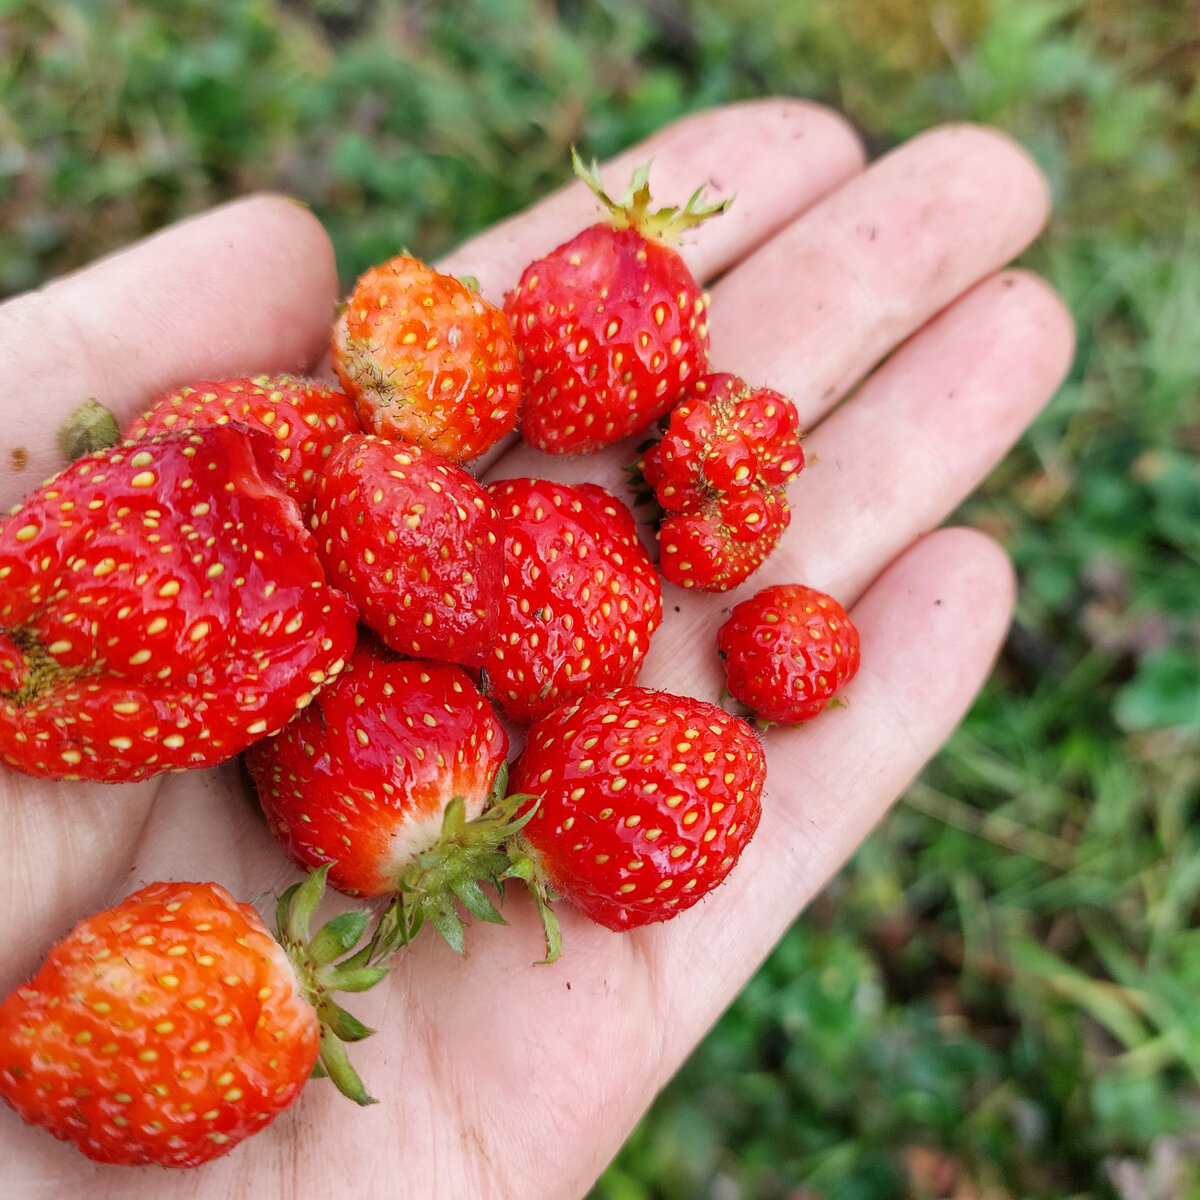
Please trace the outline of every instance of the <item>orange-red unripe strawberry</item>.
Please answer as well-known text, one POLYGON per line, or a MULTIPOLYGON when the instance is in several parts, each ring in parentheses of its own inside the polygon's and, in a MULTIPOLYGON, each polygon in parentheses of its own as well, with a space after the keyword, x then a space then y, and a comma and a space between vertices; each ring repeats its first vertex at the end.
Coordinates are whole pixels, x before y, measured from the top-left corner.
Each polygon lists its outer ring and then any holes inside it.
POLYGON ((618 931, 669 919, 699 901, 725 879, 758 826, 767 765, 760 742, 746 722, 705 701, 638 687, 625 687, 608 694, 594 694, 558 709, 533 725, 512 777, 513 790, 540 796, 540 805, 517 839, 534 865, 535 876, 600 924, 618 931))
POLYGON ((126 436, 132 439, 153 432, 171 432, 202 425, 235 422, 264 430, 273 437, 269 461, 276 476, 308 517, 318 477, 331 451, 348 433, 361 430, 352 401, 341 392, 317 381, 285 375, 265 376, 198 382, 164 394, 128 427, 126 436))
POLYGON ((356 611, 345 594, 329 586, 296 503, 270 475, 268 434, 227 423, 143 438, 80 458, 29 497, 0 529, 0 756, 6 764, 32 775, 120 782, 145 778, 164 771, 218 764, 282 725, 342 668, 356 637, 356 611))
POLYGON ((0 1094, 25 1120, 75 1144, 88 1157, 107 1163, 192 1167, 213 1159, 265 1127, 298 1098, 317 1060, 321 1023, 286 954, 251 906, 240 904, 220 885, 209 883, 154 883, 79 925, 53 948, 34 979, 16 989, 0 1006, 0 1094))
POLYGON ((718 632, 718 649, 722 658, 730 694, 753 710, 759 720, 788 724, 812 720, 828 706, 842 686, 855 676, 860 666, 860 636, 842 605, 834 598, 813 588, 794 583, 767 587, 736 606, 718 632))
POLYGON ((400 255, 367 271, 360 279, 335 325, 332 341, 332 362, 344 389, 355 400, 361 425, 367 432, 420 445, 459 465, 478 457, 515 426, 521 386, 520 368, 508 317, 461 280, 438 272, 412 256, 400 255))
POLYGON ((525 440, 547 453, 591 453, 641 430, 670 409, 690 383, 708 368, 707 300, 672 241, 678 232, 722 210, 728 205, 698 206, 699 192, 681 209, 651 211, 646 167, 636 173, 625 198, 617 203, 604 194, 595 165, 588 169, 576 158, 576 170, 597 195, 610 218, 586 229, 526 268, 505 302, 520 356, 524 387, 519 423, 525 440))

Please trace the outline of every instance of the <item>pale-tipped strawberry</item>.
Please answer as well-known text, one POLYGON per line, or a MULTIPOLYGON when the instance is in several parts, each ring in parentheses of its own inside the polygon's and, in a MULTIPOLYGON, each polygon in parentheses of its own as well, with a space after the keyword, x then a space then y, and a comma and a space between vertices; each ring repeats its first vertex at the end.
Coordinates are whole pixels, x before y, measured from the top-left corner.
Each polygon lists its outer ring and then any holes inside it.
POLYGON ((319 481, 313 517, 319 553, 333 583, 347 592, 359 607, 361 620, 388 646, 404 654, 480 667, 496 640, 504 566, 503 527, 495 502, 467 471, 418 446, 361 434, 351 435, 333 452, 319 481))
POLYGON ((708 369, 708 333, 705 295, 673 243, 680 234, 727 208, 729 201, 705 205, 698 190, 683 207, 652 210, 648 183, 649 165, 638 168, 623 199, 613 201, 603 189, 596 163, 587 166, 575 155, 575 169, 599 200, 607 217, 528 266, 505 302, 520 356, 524 387, 519 426, 526 441, 547 453, 590 453, 640 431, 674 406, 690 383, 708 369))
POLYGON ((503 517, 505 566, 497 638, 484 667, 486 693, 513 719, 526 723, 585 693, 633 683, 640 670, 652 636, 661 621, 661 584, 650 557, 637 536, 633 518, 626 506, 608 491, 594 484, 568 485, 524 477, 493 482, 487 489, 503 517))
POLYGON ((277 942, 252 906, 237 902, 219 883, 155 882, 80 924, 53 948, 35 977, 0 1003, 0 1095, 24 1120, 76 1145, 85 1155, 102 1163, 192 1168, 214 1159, 260 1131, 297 1101, 314 1070, 330 1075, 343 1092, 360 1103, 372 1103, 347 1058, 345 1044, 371 1032, 332 1000, 335 991, 360 991, 377 983, 386 972, 349 953, 367 931, 367 913, 344 913, 311 936, 309 926, 323 885, 322 872, 285 894, 280 902, 281 932, 277 942))
POLYGON ((558 930, 549 903, 556 893, 607 929, 626 930, 672 918, 698 902, 726 878, 759 824, 766 767, 762 746, 749 725, 709 702, 639 687, 629 687, 587 697, 561 708, 534 724, 511 776, 514 789, 538 797, 538 808, 513 843, 514 873, 529 880, 546 919, 548 958, 557 954, 558 930))
POLYGON ((816 589, 800 584, 779 584, 764 589, 735 606, 718 631, 718 648, 724 667, 729 694, 749 707, 762 722, 792 724, 812 720, 830 705, 839 691, 858 671, 860 663, 860 634, 838 600, 816 589))
POLYGON ((367 271, 359 280, 336 323, 332 341, 332 362, 344 389, 356 402, 360 421, 367 432, 420 445, 459 465, 480 456, 515 426, 521 387, 519 364, 508 317, 479 294, 468 282, 438 272, 412 256, 399 255, 367 271))
POLYGON ((306 868, 328 864, 330 884, 351 895, 395 897, 379 946, 408 942, 427 918, 456 950, 463 950, 463 928, 456 905, 487 921, 499 919, 494 906, 479 887, 479 880, 495 884, 509 862, 500 847, 515 827, 505 823, 508 736, 463 669, 448 663, 400 659, 367 641, 356 652, 340 679, 280 733, 251 747, 245 760, 269 824, 289 857, 306 868))
POLYGON ((10 766, 33 775, 118 782, 142 779, 168 770, 215 765, 282 725, 342 668, 356 638, 356 612, 346 594, 329 586, 297 505, 270 475, 270 437, 236 425, 214 425, 175 434, 156 435, 83 456, 29 496, 0 529, 0 758, 10 766))
POLYGON ((270 460, 274 473, 308 516, 318 477, 332 449, 346 434, 361 430, 352 402, 341 392, 317 381, 283 374, 196 382, 159 396, 150 409, 131 423, 125 436, 138 439, 148 433, 177 431, 202 425, 235 422, 264 430, 274 438, 270 460))

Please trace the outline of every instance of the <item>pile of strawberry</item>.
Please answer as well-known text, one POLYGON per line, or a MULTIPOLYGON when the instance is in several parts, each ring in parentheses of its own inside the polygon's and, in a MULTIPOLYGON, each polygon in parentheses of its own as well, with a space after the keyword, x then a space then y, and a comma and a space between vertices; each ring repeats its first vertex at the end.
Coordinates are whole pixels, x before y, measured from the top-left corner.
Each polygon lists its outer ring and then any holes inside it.
MULTIPOLYGON (((353 1100, 372 1102, 347 1060, 346 1045, 370 1032, 332 998, 373 986, 426 922, 462 952, 465 914, 494 922, 508 881, 522 880, 542 913, 548 962, 559 956, 558 899, 614 931, 665 920, 696 904, 729 874, 759 823, 766 762, 756 729, 714 702, 647 689, 636 681, 662 614, 662 578, 687 587, 722 592, 744 581, 775 548, 788 521, 787 486, 804 464, 796 408, 782 395, 709 370, 705 296, 670 241, 726 205, 651 210, 644 168, 618 203, 577 160, 608 216, 527 268, 499 310, 467 284, 401 255, 360 278, 331 332, 338 387, 290 376, 193 383, 161 398, 112 445, 86 453, 27 498, 0 530, 0 756, 11 769, 55 779, 126 782, 243 757, 272 832, 308 878, 280 898, 275 932, 216 883, 155 883, 82 924, 54 948, 37 976, 0 1003, 0 1094, 23 1116, 102 1161, 192 1166, 224 1153, 291 1104, 311 1074, 326 1074, 353 1100), (588 454, 651 428, 659 434, 635 465, 660 507, 657 564, 625 503, 604 488, 525 477, 480 483, 470 465, 514 430, 547 454, 588 454), (310 928, 326 882, 350 896, 385 900, 310 928)), ((763 722, 797 723, 816 716, 858 667, 858 636, 838 602, 802 585, 780 585, 740 603, 718 633, 729 694, 763 722)))

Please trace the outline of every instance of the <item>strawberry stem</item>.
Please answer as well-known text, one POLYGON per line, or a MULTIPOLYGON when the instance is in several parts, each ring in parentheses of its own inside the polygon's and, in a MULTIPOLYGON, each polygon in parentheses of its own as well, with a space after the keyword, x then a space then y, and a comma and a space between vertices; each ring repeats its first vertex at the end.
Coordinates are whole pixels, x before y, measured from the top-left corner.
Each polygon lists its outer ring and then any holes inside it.
POLYGON ((61 451, 68 461, 73 461, 89 453, 115 446, 121 439, 121 431, 115 415, 93 398, 89 398, 76 407, 60 427, 58 434, 58 440, 61 451))

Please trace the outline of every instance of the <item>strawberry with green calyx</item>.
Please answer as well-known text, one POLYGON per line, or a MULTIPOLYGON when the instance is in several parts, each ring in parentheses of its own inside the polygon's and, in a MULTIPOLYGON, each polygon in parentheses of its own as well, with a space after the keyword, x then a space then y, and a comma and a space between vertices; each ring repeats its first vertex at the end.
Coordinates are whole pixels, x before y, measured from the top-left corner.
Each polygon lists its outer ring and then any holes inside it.
POLYGON ((661 622, 661 583, 648 554, 638 537, 631 512, 617 497, 595 484, 569 485, 524 477, 493 482, 487 489, 502 515, 504 527, 504 571, 496 640, 484 665, 484 691, 514 720, 527 723, 582 694, 635 682, 653 634, 661 622))
POLYGON ((306 868, 325 864, 331 885, 352 895, 396 897, 379 933, 377 958, 412 938, 427 918, 460 953, 464 939, 457 903, 482 920, 500 919, 477 881, 494 884, 508 862, 500 849, 514 827, 515 803, 505 795, 508 738, 489 705, 460 667, 446 663, 401 659, 366 642, 357 649, 339 680, 278 734, 251 747, 245 760, 270 826, 289 857, 306 868))
POLYGON ((860 663, 860 635, 844 608, 834 597, 799 583, 769 586, 735 606, 718 632, 718 650, 724 666, 728 691, 737 700, 748 706, 762 723, 793 724, 810 721, 835 702, 836 693, 857 673, 860 663))
POLYGON ((707 370, 708 338, 705 295, 673 244, 679 234, 724 211, 731 201, 703 205, 699 189, 682 208, 652 209, 648 184, 649 164, 637 169, 624 198, 616 202, 604 191, 595 162, 589 166, 573 154, 574 169, 595 194, 607 217, 528 266, 504 302, 520 356, 524 390, 519 422, 525 440, 546 453, 591 453, 645 428, 675 404, 688 384, 707 370))
POLYGON ((399 255, 367 271, 357 283, 335 325, 332 341, 332 362, 344 389, 355 401, 362 426, 369 433, 416 444, 460 465, 479 457, 515 426, 520 395, 520 369, 508 316, 480 296, 475 282, 441 274, 412 256, 399 255))
POLYGON ((344 1044, 370 1032, 330 998, 337 990, 362 991, 378 982, 386 972, 355 958, 337 961, 360 941, 368 921, 366 914, 343 913, 310 936, 309 926, 323 888, 323 871, 287 892, 280 901, 281 939, 273 938, 257 912, 214 883, 153 883, 79 925, 52 949, 36 976, 0 1002, 0 1095, 24 1119, 75 1145, 88 1157, 104 1163, 193 1167, 225 1154, 295 1103, 312 1073, 327 1073, 344 1093, 361 1104, 372 1102, 346 1058, 344 1044))
POLYGON ((203 425, 235 422, 267 432, 274 438, 270 458, 274 474, 308 517, 319 476, 332 449, 349 433, 361 430, 352 402, 341 392, 317 381, 283 374, 198 382, 161 395, 147 412, 132 421, 125 436, 132 439, 154 432, 171 432, 203 425))
POLYGON ((560 939, 550 903, 558 895, 610 930, 627 930, 672 918, 706 896, 725 879, 758 826, 766 769, 764 751, 750 726, 706 701, 639 687, 625 687, 606 694, 594 694, 560 708, 530 727, 526 747, 513 768, 512 787, 539 798, 537 810, 509 848, 514 861, 509 875, 526 879, 539 903, 547 933, 547 958, 553 958, 560 939))
POLYGON ((116 782, 144 779, 168 770, 215 765, 282 725, 342 668, 356 638, 356 608, 342 592, 330 587, 297 505, 270 476, 268 435, 241 426, 220 425, 154 436, 84 455, 29 496, 0 529, 0 760, 14 768, 36 776, 116 782))
POLYGON ((496 637, 504 566, 503 527, 498 508, 483 487, 463 469, 420 446, 352 433, 332 453, 318 483, 313 522, 319 553, 333 583, 346 591, 360 608, 360 618, 388 647, 408 655, 458 663, 471 668, 482 666, 496 637))

